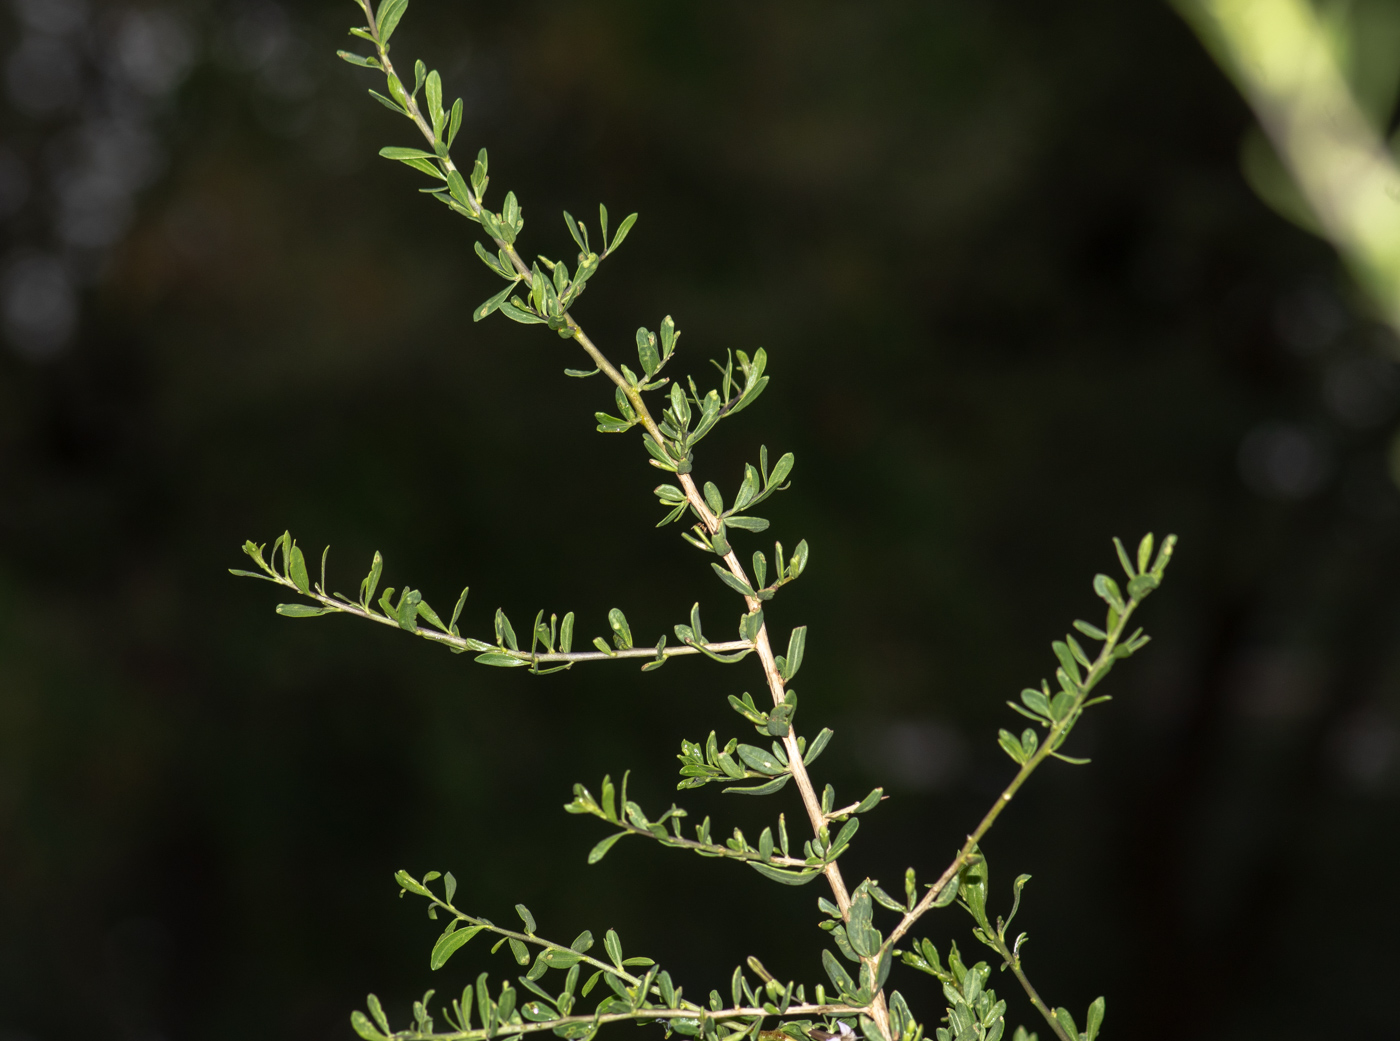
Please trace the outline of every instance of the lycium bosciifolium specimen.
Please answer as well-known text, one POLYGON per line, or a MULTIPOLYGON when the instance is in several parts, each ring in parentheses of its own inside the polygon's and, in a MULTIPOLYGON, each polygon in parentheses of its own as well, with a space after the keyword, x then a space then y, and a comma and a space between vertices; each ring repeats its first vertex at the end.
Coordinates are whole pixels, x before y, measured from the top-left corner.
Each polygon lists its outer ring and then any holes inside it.
MULTIPOLYGON (((977 845, 1025 781, 1049 757, 1080 764, 1059 750, 1086 708, 1106 699, 1092 693, 1116 662, 1143 647, 1148 637, 1127 626, 1141 602, 1161 581, 1176 539, 1143 538, 1133 559, 1115 539, 1127 593, 1108 575, 1095 576, 1093 588, 1108 607, 1102 626, 1075 621, 1092 654, 1072 634, 1054 643, 1057 685, 1025 690, 1011 707, 1031 722, 1019 735, 1002 729, 998 741, 1019 769, 937 880, 921 885, 910 867, 901 893, 891 894, 869 878, 850 888, 839 865, 865 813, 880 804, 883 790, 841 806, 829 784, 820 791, 808 772, 833 737, 827 728, 808 738, 796 730, 797 697, 787 686, 802 666, 807 628, 792 629, 783 655, 774 652, 764 609, 808 565, 808 544, 753 553, 747 570, 730 539, 766 531, 770 523, 750 512, 785 485, 794 463, 790 452, 771 462, 762 446, 731 497, 694 477, 695 447, 719 422, 751 404, 767 386, 766 353, 735 352, 718 364, 717 386, 702 392, 694 377, 670 375, 680 335, 670 317, 636 334, 636 369, 610 362, 569 312, 605 259, 623 243, 637 216, 627 216, 610 236, 607 211, 600 206, 596 238, 566 211, 563 222, 578 251, 573 265, 543 257, 528 263, 516 247, 525 221, 513 192, 489 209, 487 154, 482 148, 465 178, 450 155, 462 118, 462 101, 445 108, 439 74, 416 61, 410 90, 391 64, 389 43, 408 0, 358 1, 368 23, 350 32, 373 45, 373 57, 340 51, 343 59, 384 75, 388 93, 371 96, 416 126, 425 147, 386 147, 379 153, 433 178, 428 193, 452 211, 480 225, 491 247, 476 241, 476 253, 506 285, 472 313, 477 322, 498 311, 518 323, 543 325, 582 348, 594 368, 565 372, 580 379, 601 373, 614 385, 615 413, 596 412, 597 430, 617 434, 638 427, 652 466, 675 477, 654 490, 666 514, 658 526, 693 519, 681 536, 706 555, 716 576, 746 603, 736 640, 707 638, 697 608, 674 631, 677 642, 638 647, 622 610, 609 611, 610 639, 595 638, 591 650, 574 650, 574 616, 536 615, 523 639, 498 609, 491 641, 460 634, 465 589, 446 622, 413 588, 380 590, 383 562, 377 553, 355 599, 328 590, 325 552, 314 583, 302 550, 287 533, 267 547, 244 544, 259 570, 233 573, 276 582, 302 595, 304 602, 277 606, 286 617, 347 614, 402 629, 487 664, 544 674, 594 660, 641 659, 644 672, 660 668, 671 656, 700 654, 729 665, 756 654, 772 701, 764 708, 747 693, 727 700, 763 743, 682 741, 679 789, 720 782, 726 791, 763 796, 795 788, 807 822, 790 831, 783 813, 752 842, 738 830, 723 838, 707 819, 690 828, 675 804, 654 819, 606 776, 596 794, 577 784, 568 812, 597 816, 610 831, 587 856, 594 864, 629 834, 743 864, 778 884, 805 885, 823 877, 829 893, 817 900, 832 946, 821 954, 829 981, 809 985, 775 980, 755 957, 734 971, 730 993, 693 1001, 651 957, 626 957, 616 932, 607 931, 599 957, 590 931, 565 944, 542 938, 528 909, 517 904, 522 927, 508 930, 456 908, 452 874, 396 875, 402 888, 427 900, 430 915, 448 920, 430 955, 433 970, 480 932, 493 935, 527 971, 493 990, 484 975, 441 1009, 448 1028, 436 1027, 428 994, 414 1006, 414 1024, 395 1031, 373 994, 351 1023, 365 1041, 481 1041, 547 1031, 566 1039, 590 1039, 606 1023, 654 1021, 670 1032, 712 1041, 753 1041, 764 1028, 798 1041, 860 1032, 870 1041, 921 1041, 924 1029, 900 993, 886 988, 895 961, 940 979, 946 999, 937 1041, 998 1041, 1004 1033, 1005 1004, 988 987, 989 963, 965 964, 954 944, 944 960, 929 941, 906 937, 924 914, 957 902, 974 918, 973 936, 1012 971, 1060 1041, 1094 1041, 1104 1014, 1102 997, 1089 1006, 1082 1032, 1069 1010, 1048 1008, 1026 977, 1019 953, 1024 936, 1007 935, 1029 875, 1017 877, 1007 918, 990 913, 987 864, 977 845), (877 908, 894 915, 893 925, 876 926, 877 908)), ((1035 1038, 1018 1027, 1015 1039, 1035 1038)))

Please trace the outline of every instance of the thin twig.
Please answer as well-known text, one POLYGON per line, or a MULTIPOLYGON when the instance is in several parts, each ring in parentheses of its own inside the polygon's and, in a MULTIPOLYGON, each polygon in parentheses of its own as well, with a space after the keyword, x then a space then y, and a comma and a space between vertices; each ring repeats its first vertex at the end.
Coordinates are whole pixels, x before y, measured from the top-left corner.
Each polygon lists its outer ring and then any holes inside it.
POLYGON ((1126 604, 1116 626, 1108 633, 1098 656, 1089 669, 1071 710, 1064 719, 1052 725, 1035 753, 1026 761, 967 839, 957 855, 916 906, 905 914, 886 940, 883 947, 890 948, 902 938, 919 918, 931 908, 939 893, 973 860, 977 846, 1021 787, 1038 766, 1055 753, 1059 739, 1075 724, 1089 694, 1112 665, 1115 649, 1130 618, 1140 603, 1137 599, 1131 599, 1126 604))
MULTIPOLYGON (((411 634, 466 652, 503 654, 515 658, 524 665, 570 663, 619 659, 658 659, 702 654, 707 651, 714 654, 751 652, 755 645, 745 640, 658 646, 634 647, 605 652, 599 651, 568 652, 522 651, 416 625, 411 634)), ((303 593, 293 581, 268 569, 268 579, 320 604, 328 610, 361 618, 397 629, 404 628, 396 620, 359 604, 327 595, 318 588, 303 593)))

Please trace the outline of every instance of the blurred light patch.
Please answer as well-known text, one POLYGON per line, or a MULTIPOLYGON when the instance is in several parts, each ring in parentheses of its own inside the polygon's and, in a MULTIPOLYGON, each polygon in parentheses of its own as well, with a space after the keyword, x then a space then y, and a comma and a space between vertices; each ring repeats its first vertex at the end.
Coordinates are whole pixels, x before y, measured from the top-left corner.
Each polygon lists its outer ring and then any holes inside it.
POLYGON ((946 788, 962 774, 969 762, 967 744, 962 734, 952 726, 932 720, 900 720, 888 722, 866 731, 861 743, 867 767, 874 775, 888 779, 891 785, 907 791, 929 792, 946 788))
POLYGON ((14 0, 11 7, 19 20, 30 29, 47 34, 57 35, 74 32, 84 26, 88 16, 88 5, 81 0, 14 0))
POLYGON ((127 14, 122 21, 116 37, 116 53, 122 71, 126 79, 146 95, 159 96, 169 93, 185 78, 195 61, 195 39, 187 26, 169 10, 136 10, 127 14))
POLYGON ((35 118, 52 116, 75 108, 80 100, 82 90, 80 61, 72 47, 64 40, 40 35, 27 35, 7 59, 5 69, 7 95, 14 108, 25 115, 35 118))
POLYGON ((289 51, 292 41, 292 28, 286 13, 276 3, 255 1, 238 5, 225 27, 220 44, 220 51, 224 60, 234 66, 253 71, 268 70, 280 62, 289 51))
POLYGON ((1338 725, 1330 736, 1327 751, 1331 766, 1344 781, 1359 791, 1373 793, 1383 788, 1391 778, 1400 749, 1400 730, 1392 719, 1373 707, 1366 707, 1351 714, 1338 725))
POLYGON ((144 123, 128 119, 104 119, 85 123, 65 144, 54 180, 58 197, 57 230, 62 241, 74 247, 97 248, 110 246, 125 232, 133 214, 135 194, 155 177, 163 163, 153 134, 144 123))
POLYGON ((1327 482, 1332 470, 1331 454, 1323 438, 1315 431, 1297 424, 1278 422, 1257 425, 1243 439, 1238 455, 1239 471, 1246 485, 1263 496, 1283 500, 1302 500, 1319 491, 1327 482))
POLYGON ((24 162, 10 149, 0 146, 0 219, 7 218, 17 213, 22 208, 29 196, 30 186, 30 178, 24 162))
POLYGON ((1388 471, 1387 459, 1383 453, 1375 452, 1362 455, 1350 463, 1343 478, 1341 488, 1344 503, 1350 513, 1367 521, 1391 521, 1400 515, 1400 489, 1388 471))
POLYGON ((1228 678, 1228 689, 1231 706, 1240 717, 1257 722, 1276 723, 1297 722, 1311 714, 1322 702, 1322 672, 1315 658, 1294 648, 1255 648, 1240 655, 1231 665, 1228 678))
POLYGON ((32 360, 46 360, 60 355, 71 339, 77 325, 78 303, 76 291, 67 269, 58 258, 50 255, 34 255, 18 259, 9 266, 0 280, 0 305, 3 309, 3 325, 6 338, 17 353, 32 360))
POLYGON ((1279 299, 1274 309, 1274 327, 1282 342, 1291 350, 1300 355, 1308 356, 1318 354, 1332 344, 1349 326, 1351 319, 1344 305, 1330 289, 1320 285, 1310 284, 1279 299))
POLYGON ((1400 393, 1400 378, 1393 363, 1378 357, 1362 357, 1342 360, 1329 366, 1323 380, 1323 399, 1330 412, 1343 423, 1358 430, 1383 425, 1394 413, 1400 393))

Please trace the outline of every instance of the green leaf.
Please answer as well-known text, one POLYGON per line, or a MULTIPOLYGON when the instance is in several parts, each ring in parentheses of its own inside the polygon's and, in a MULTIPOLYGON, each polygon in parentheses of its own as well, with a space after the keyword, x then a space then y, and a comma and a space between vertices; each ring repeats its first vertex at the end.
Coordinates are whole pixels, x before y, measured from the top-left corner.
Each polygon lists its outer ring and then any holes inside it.
POLYGON ((526 907, 522 904, 516 904, 515 908, 525 927, 526 934, 532 935, 537 931, 536 923, 532 915, 526 907))
POLYGON ((512 626, 502 609, 498 608, 495 617, 495 630, 498 646, 508 645, 512 651, 519 651, 517 638, 512 626))
POLYGON ((265 580, 277 583, 277 579, 265 574, 239 569, 232 569, 228 569, 230 574, 240 577, 247 577, 265 580))
POLYGON ((468 596, 469 588, 465 586, 453 610, 448 627, 448 631, 454 635, 458 635, 457 626, 458 621, 468 596))
POLYGON ((432 893, 405 871, 401 869, 395 873, 395 881, 404 889, 417 895, 428 897, 432 897, 432 893))
POLYGON ((803 765, 811 765, 824 750, 832 737, 834 732, 828 728, 823 728, 816 737, 809 745, 803 757, 803 765))
POLYGON ((542 953, 541 957, 545 964, 552 968, 559 969, 567 969, 579 963, 583 953, 572 950, 565 950, 551 947, 542 953))
POLYGON ((1149 532, 1140 541, 1137 553, 1138 572, 1148 571, 1154 544, 1154 534, 1149 532))
POLYGON ((288 576, 300 593, 306 594, 310 592, 310 582, 304 555, 299 547, 293 544, 291 548, 288 560, 288 576))
POLYGON ((377 20, 378 33, 381 47, 387 44, 408 6, 408 0, 386 0, 380 5, 377 20))
POLYGON ((732 589, 748 597, 757 597, 756 592, 745 582, 735 576, 728 570, 719 564, 712 561, 711 567, 724 583, 732 589))
MULTIPOLYGON (((624 219, 612 241, 607 246, 604 254, 611 254, 620 246, 637 220, 638 214, 634 212, 624 219)), ((604 224, 604 235, 606 239, 606 224, 604 224)))
POLYGON ((1116 536, 1112 540, 1120 563, 1126 574, 1129 578, 1133 577, 1136 573, 1129 560, 1128 555, 1121 541, 1116 536))
POLYGON ((613 964, 620 970, 623 966, 623 955, 619 936, 613 929, 609 929, 605 935, 604 944, 605 950, 613 964))
POLYGON ((830 856, 834 857, 840 854, 853 838, 860 826, 860 818, 852 816, 841 828, 832 844, 830 856))
POLYGON ((1042 691, 1026 687, 1022 692, 1021 697, 1024 704, 1034 712, 1047 717, 1051 716, 1050 701, 1046 694, 1042 691))
POLYGON ((371 1015, 376 1023, 385 1034, 392 1034, 387 1018, 384 1013, 380 1002, 376 995, 372 993, 367 996, 366 1003, 371 1015))
POLYGON ((502 307, 506 299, 515 288, 516 283, 512 282, 499 292, 491 297, 473 311, 473 321, 480 321, 502 307))
POLYGON ((822 949, 822 960, 823 966, 828 976, 839 995, 845 995, 854 992, 856 988, 854 982, 847 971, 828 949, 822 949))
POLYGON ((600 411, 595 413, 597 424, 597 432, 620 433, 630 429, 633 423, 627 420, 621 419, 600 411))
POLYGON ((1068 675, 1072 677, 1077 685, 1081 682, 1080 666, 1066 643, 1062 641, 1053 641, 1052 649, 1060 663, 1068 675))
POLYGON ((877 806, 884 798, 883 787, 877 787, 862 800, 854 812, 859 813, 863 813, 868 812, 877 806))
POLYGON ((1005 729, 1000 729, 998 737, 999 744, 1014 761, 1019 764, 1024 764, 1028 756, 1017 737, 1005 729))
POLYGON ((1158 578, 1153 573, 1143 573, 1130 580, 1127 586, 1129 596, 1134 599, 1139 600, 1144 598, 1158 587, 1160 583, 1158 578))
POLYGON ((1096 594, 1113 608, 1121 613, 1124 607, 1122 596, 1117 583, 1107 575, 1097 574, 1093 581, 1093 587, 1096 594))
POLYGON ((445 118, 442 104, 441 79, 438 71, 434 70, 427 76, 425 98, 428 109, 428 114, 434 130, 435 137, 439 137, 445 118))
POLYGON ((511 282, 512 286, 517 280, 516 271, 507 263, 503 264, 500 255, 491 253, 479 240, 473 243, 475 252, 488 269, 511 282))
POLYGON ((359 66, 378 70, 383 68, 376 58, 363 56, 344 50, 337 50, 337 55, 347 62, 359 66))
POLYGON ((790 870, 755 861, 748 861, 749 866, 769 879, 788 885, 797 886, 804 885, 814 880, 822 874, 821 869, 790 870))
MULTIPOLYGON (((707 504, 716 515, 723 513, 724 507, 723 499, 716 485, 712 482, 706 481, 703 487, 703 494, 707 504)), ((673 389, 678 387, 673 384, 673 389)))
POLYGON ((636 341, 638 352, 638 360, 643 370, 648 377, 652 376, 660 366, 661 362, 656 345, 656 337, 644 327, 639 327, 636 333, 636 341))
POLYGON ((746 516, 730 516, 725 519, 726 525, 748 531, 757 533, 768 529, 770 522, 765 518, 746 516))
POLYGON ((599 862, 621 838, 626 837, 629 833, 624 831, 620 831, 603 839, 594 846, 588 856, 587 861, 590 865, 599 862))
POLYGON ((583 234, 578 223, 567 210, 562 213, 571 236, 577 245, 581 254, 588 254, 589 250, 583 234))
POLYGON ((953 903, 957 898, 959 890, 959 878, 955 875, 939 891, 931 906, 935 908, 941 908, 946 907, 953 903))
POLYGON ((371 89, 368 92, 370 96, 390 110, 400 115, 406 114, 403 109, 399 104, 387 97, 371 89))
POLYGON ((500 308, 501 313, 520 324, 545 324, 546 319, 537 315, 520 305, 518 298, 503 302, 500 308))
MULTIPOLYGON (((1085 1034, 1085 1041, 1094 1041, 1101 1027, 1105 1012, 1105 998, 1101 995, 1091 1005, 1088 1010, 1085 1034)), ((1150 555, 1152 537, 1150 534, 1143 540, 1148 552, 1139 551, 1139 559, 1141 560, 1150 555)))
POLYGON ((460 126, 463 113, 463 101, 459 97, 454 103, 449 118, 449 125, 446 143, 449 148, 452 146, 460 126))
POLYGON ((746 408, 753 403, 766 387, 770 377, 764 376, 754 382, 728 410, 728 415, 733 415, 746 408))
POLYGON ((739 744, 736 749, 741 760, 753 770, 772 776, 787 772, 787 767, 775 755, 768 751, 748 744, 739 744))
POLYGON ((520 658, 502 652, 492 651, 475 656, 475 661, 482 664, 500 667, 515 667, 526 666, 528 662, 520 658))
POLYGON ((456 169, 448 171, 447 182, 451 196, 469 213, 471 212, 471 197, 464 179, 456 169))
POLYGON ((362 1012, 357 1010, 351 1013, 351 1024, 356 1033, 366 1041, 386 1041, 385 1035, 378 1030, 362 1012))
POLYGON ((749 787, 729 787, 722 789, 722 793, 729 794, 767 795, 772 794, 782 789, 791 778, 791 774, 785 774, 760 785, 749 787))
POLYGON ((367 610, 372 602, 382 574, 383 566, 383 559, 381 554, 376 550, 370 572, 362 582, 360 592, 360 602, 367 610))
POLYGON ((1092 639, 1102 641, 1107 639, 1107 635, 1104 631, 1089 623, 1081 620, 1075 620, 1073 624, 1074 628, 1092 639))
POLYGON ((1071 1038, 1078 1039, 1079 1034, 1071 1013, 1065 1007, 1060 1007, 1055 1010, 1054 1017, 1061 1027, 1071 1038))
POLYGON ((630 649, 633 645, 633 637, 625 615, 620 609, 613 608, 609 610, 608 618, 610 627, 613 631, 615 641, 619 649, 630 649))
POLYGON ((802 539, 795 548, 788 565, 788 578, 795 578, 800 576, 807 566, 809 555, 808 543, 802 539))
POLYGON ((419 600, 416 608, 418 616, 422 618, 437 629, 445 633, 448 631, 435 611, 425 601, 419 600))
POLYGON ((395 612, 395 616, 401 628, 409 632, 417 632, 416 618, 418 613, 417 609, 422 600, 420 591, 405 588, 395 612))
POLYGON ((393 160, 404 161, 415 159, 436 160, 435 153, 412 148, 390 146, 381 148, 378 154, 382 157, 393 160))
POLYGON ((430 969, 435 970, 440 969, 456 951, 467 943, 476 935, 483 930, 483 926, 472 926, 445 933, 439 937, 433 948, 430 960, 430 969))
POLYGON ((320 616, 328 613, 332 613, 333 609, 299 604, 280 604, 275 608, 278 614, 285 617, 300 618, 320 616))
POLYGON ((784 679, 790 680, 796 676, 801 665, 803 657, 807 632, 807 627, 803 626, 794 629, 791 634, 783 672, 784 679))

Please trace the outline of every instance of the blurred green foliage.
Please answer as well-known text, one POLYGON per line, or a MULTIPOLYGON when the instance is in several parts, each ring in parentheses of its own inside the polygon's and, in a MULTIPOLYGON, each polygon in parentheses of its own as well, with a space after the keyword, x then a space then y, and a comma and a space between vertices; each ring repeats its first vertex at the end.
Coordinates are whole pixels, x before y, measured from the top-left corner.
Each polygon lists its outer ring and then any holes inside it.
MULTIPOLYGON (((1157 600, 1153 656, 1117 676, 1119 701, 1081 737, 1097 774, 1060 773, 1012 807, 988 854, 1036 875, 1037 897, 1017 921, 1060 945, 1036 984, 1081 1009, 1102 989, 1141 1036, 1305 1037, 1334 1008, 1332 995, 1297 986, 1299 967, 1350 966, 1349 1029, 1386 1035, 1396 826, 1396 497, 1383 458, 1397 381, 1326 250, 1261 206, 1238 174, 1238 142, 1250 115, 1168 8, 1095 2, 649 5, 619 2, 513 5, 419 3, 401 38, 467 100, 463 126, 541 215, 600 200, 645 216, 581 306, 599 343, 627 345, 638 322, 670 309, 700 355, 765 345, 775 380, 762 403, 706 442, 720 472, 738 473, 756 435, 801 457, 805 480, 773 503, 773 523, 801 529, 822 554, 787 596, 810 631, 803 711, 880 719, 824 753, 842 791, 891 782, 859 871, 878 877, 949 856, 1008 768, 991 742, 1008 696, 1042 675, 1041 650, 1111 533, 1160 526, 1192 547, 1157 600), (833 633, 862 633, 879 657, 820 652, 833 633)), ((423 975, 403 958, 437 931, 394 899, 390 871, 449 863, 486 914, 503 921, 518 900, 568 931, 612 923, 642 950, 683 934, 670 965, 706 990, 754 945, 705 911, 718 900, 789 955, 770 969, 783 979, 820 972, 806 890, 774 892, 650 846, 623 844, 566 892, 513 821, 555 812, 574 778, 634 767, 658 791, 672 771, 641 735, 701 733, 725 693, 697 661, 669 664, 663 696, 639 673, 562 674, 546 689, 517 670, 486 670, 340 618, 307 628, 278 620, 258 587, 226 576, 247 533, 292 526, 361 561, 377 547, 400 574, 442 576, 426 597, 447 602, 470 580, 483 630, 505 588, 550 589, 583 617, 624 601, 633 624, 686 616, 691 598, 650 579, 691 564, 694 551, 640 524, 655 514, 636 445, 580 436, 571 345, 461 317, 499 285, 437 205, 403 191, 404 172, 373 157, 394 117, 366 103, 342 62, 344 4, 179 4, 192 49, 185 78, 142 110, 164 166, 143 186, 123 235, 99 251, 61 223, 70 146, 93 107, 37 108, 10 70, 25 41, 66 40, 85 90, 122 117, 125 95, 101 96, 118 0, 86 5, 87 28, 42 29, 11 13, 0 137, 30 186, 5 219, 7 281, 34 250, 69 263, 82 317, 61 350, 0 353, 0 1028, 7 1038, 348 1035, 343 1013, 369 989, 409 996, 423 975)), ((581 862, 597 836, 582 819, 564 818, 581 862)))

